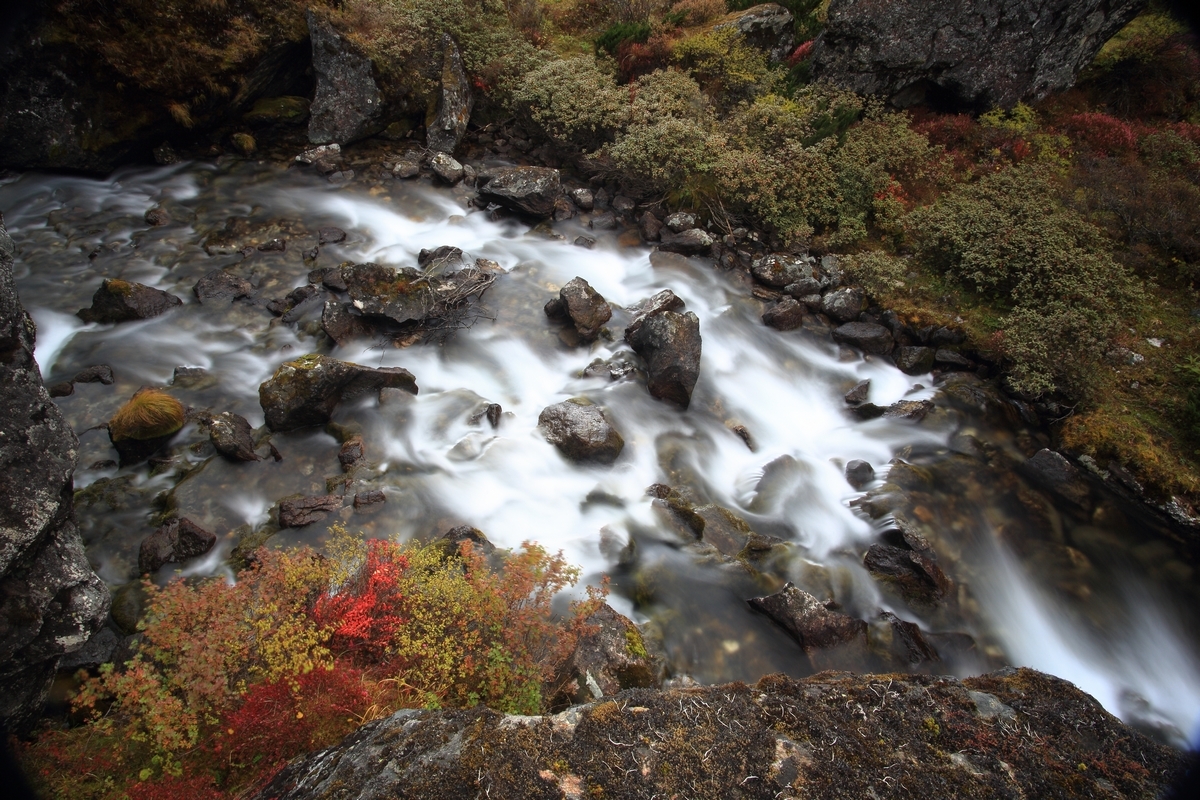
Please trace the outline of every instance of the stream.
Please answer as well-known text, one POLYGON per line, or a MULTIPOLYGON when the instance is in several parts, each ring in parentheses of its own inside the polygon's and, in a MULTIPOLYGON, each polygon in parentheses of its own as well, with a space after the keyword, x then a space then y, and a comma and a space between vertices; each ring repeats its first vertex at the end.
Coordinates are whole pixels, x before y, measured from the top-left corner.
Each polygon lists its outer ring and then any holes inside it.
MULTIPOLYGON (((771 672, 807 675, 822 666, 744 600, 778 590, 786 580, 867 620, 883 608, 933 634, 968 634, 976 645, 948 650, 929 670, 967 675, 1009 664, 1034 667, 1073 682, 1123 719, 1182 747, 1200 719, 1200 593, 1191 561, 1171 533, 1103 494, 1084 512, 1023 480, 1013 468, 1049 443, 1015 418, 954 401, 932 375, 908 376, 884 360, 836 344, 821 331, 779 332, 765 326, 747 279, 701 259, 656 252, 615 232, 591 231, 577 219, 536 228, 473 209, 466 191, 390 179, 336 187, 319 176, 270 164, 233 161, 123 170, 106 179, 25 174, 0 184, 0 208, 17 247, 16 282, 22 301, 38 324, 37 358, 48 386, 99 363, 112 366, 116 384, 83 383, 57 401, 80 437, 77 512, 90 560, 113 589, 137 578, 137 548, 165 506, 219 535, 212 552, 155 576, 234 575, 228 560, 237 543, 271 531, 271 507, 289 495, 326 495, 341 479, 338 433, 362 432, 371 469, 363 487, 383 490, 387 503, 370 515, 348 507, 309 527, 280 531, 271 545, 321 545, 334 523, 371 536, 429 539, 458 524, 476 526, 501 548, 533 540, 581 566, 586 585, 612 577, 611 605, 646 626, 647 638, 666 655, 670 673, 708 683, 755 680, 771 672), (484 294, 482 315, 444 341, 399 346, 370 340, 336 348, 320 328, 320 304, 287 323, 252 301, 198 303, 191 287, 216 267, 251 280, 257 297, 273 300, 306 283, 309 269, 347 262, 415 267, 419 250, 443 245, 496 262, 507 272, 484 294), (184 427, 164 460, 121 469, 102 425, 142 385, 163 386, 191 408, 236 412, 261 427, 258 387, 281 363, 312 351, 371 366, 403 366, 416 377, 419 395, 341 404, 329 426, 270 436, 283 459, 234 464, 218 456, 195 424, 184 427), (904 498, 956 587, 949 601, 934 607, 910 604, 863 568, 863 554, 888 526, 889 514, 868 515, 843 473, 847 461, 865 459, 877 472, 867 491, 879 497, 895 457, 923 482, 904 498), (633 305, 668 287, 699 317, 703 348, 700 377, 687 412, 651 398, 638 372, 619 380, 582 375, 593 360, 637 359, 621 337, 633 305), (646 492, 655 483, 686 487, 691 496, 736 512, 757 532, 789 542, 758 572, 681 537, 646 492), (570 464, 536 430, 541 409, 575 396, 606 407, 627 446, 612 466, 570 464), (171 292, 185 303, 155 319, 111 325, 85 324, 76 316, 105 277, 140 282, 171 292), (543 313, 542 306, 575 275, 584 278, 615 308, 609 335, 579 346, 543 313), (922 422, 851 416, 842 395, 865 378, 875 405, 930 398, 935 408, 922 422), (247 242, 287 239, 286 251, 241 253, 221 236, 230 216, 244 219, 237 233, 247 242), (322 245, 315 265, 303 260, 324 225, 346 230, 345 242, 322 245), (156 206, 170 214, 169 224, 151 228, 142 216, 156 206), (491 402, 504 409, 495 429, 478 415, 491 402), (571 244, 580 233, 597 239, 593 250, 571 244), (173 384, 178 366, 204 369, 173 384)), ((832 662, 842 669, 874 665, 832 662)))

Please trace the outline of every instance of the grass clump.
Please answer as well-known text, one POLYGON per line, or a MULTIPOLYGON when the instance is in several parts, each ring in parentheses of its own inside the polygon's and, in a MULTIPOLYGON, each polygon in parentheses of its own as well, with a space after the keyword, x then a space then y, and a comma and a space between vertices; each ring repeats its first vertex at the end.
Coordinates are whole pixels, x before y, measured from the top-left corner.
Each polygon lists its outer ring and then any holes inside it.
POLYGON ((179 431, 185 422, 185 409, 180 401, 166 392, 148 387, 140 390, 118 410, 107 425, 113 442, 128 440, 147 440, 169 435, 179 431))

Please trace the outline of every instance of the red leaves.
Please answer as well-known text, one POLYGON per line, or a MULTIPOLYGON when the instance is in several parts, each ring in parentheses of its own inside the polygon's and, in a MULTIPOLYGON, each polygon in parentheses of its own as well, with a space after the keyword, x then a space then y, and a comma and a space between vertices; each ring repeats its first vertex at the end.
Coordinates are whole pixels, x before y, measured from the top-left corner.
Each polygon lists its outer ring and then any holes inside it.
POLYGON ((378 662, 384 659, 397 629, 405 622, 400 612, 404 600, 398 583, 409 562, 394 543, 376 539, 368 542, 364 563, 336 594, 322 596, 315 605, 314 616, 319 625, 333 627, 332 649, 336 652, 354 653, 359 658, 378 662))
POLYGON ((1130 123, 1102 113, 1081 113, 1068 116, 1062 120, 1063 129, 1074 141, 1084 144, 1099 156, 1118 156, 1131 155, 1137 153, 1138 135, 1130 123))
POLYGON ((814 40, 809 40, 796 47, 786 60, 788 67, 794 67, 798 64, 806 60, 811 56, 814 44, 814 40))

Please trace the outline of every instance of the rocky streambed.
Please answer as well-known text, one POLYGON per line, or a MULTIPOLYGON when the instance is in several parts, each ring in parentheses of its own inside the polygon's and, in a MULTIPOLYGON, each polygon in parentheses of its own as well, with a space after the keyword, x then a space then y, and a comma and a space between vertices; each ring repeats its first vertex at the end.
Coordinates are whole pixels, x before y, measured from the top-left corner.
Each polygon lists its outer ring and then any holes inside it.
MULTIPOLYGON (((1056 455, 1036 422, 1038 410, 1003 394, 979 372, 953 329, 915 329, 844 284, 836 260, 775 253, 752 232, 709 233, 689 217, 635 204, 604 184, 571 184, 552 171, 512 169, 495 151, 464 163, 397 150, 312 152, 293 164, 230 160, 123 171, 106 180, 27 174, 0 184, 0 204, 16 246, 15 283, 38 325, 37 358, 51 392, 80 438, 75 505, 89 559, 114 592, 112 620, 65 668, 97 664, 127 649, 141 609, 137 578, 229 574, 259 546, 320 545, 335 523, 371 536, 432 539, 467 524, 506 548, 531 538, 583 565, 588 583, 612 578, 612 606, 636 621, 667 676, 710 684, 839 670, 971 675, 1010 665, 1035 667, 1071 681, 1157 740, 1181 745, 1198 714, 1194 561, 1190 541, 1138 500, 1135 488, 1056 455)), ((1010 759, 983 747, 993 761, 943 764, 963 781, 1013 781, 1010 759)), ((913 677, 904 692, 954 684, 913 677)), ((435 724, 475 725, 473 712, 435 724)), ((548 768, 560 783, 580 769, 548 768)), ((621 709, 667 701, 629 698, 621 709)))

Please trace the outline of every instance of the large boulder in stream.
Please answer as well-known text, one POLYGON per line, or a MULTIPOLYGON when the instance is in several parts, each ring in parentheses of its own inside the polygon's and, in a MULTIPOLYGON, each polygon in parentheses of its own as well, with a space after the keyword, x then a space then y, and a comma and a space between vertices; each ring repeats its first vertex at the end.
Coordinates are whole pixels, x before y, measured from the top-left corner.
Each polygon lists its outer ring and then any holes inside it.
POLYGON ((167 292, 143 284, 116 279, 104 279, 100 287, 95 291, 91 307, 79 310, 77 314, 84 322, 115 323, 153 318, 183 303, 179 298, 167 292))
POLYGON ((572 461, 610 464, 619 456, 624 446, 624 439, 608 419, 603 409, 577 397, 543 409, 539 417, 538 426, 549 443, 557 447, 564 456, 572 461))
POLYGON ((543 167, 526 166, 522 167, 508 167, 491 170, 486 174, 486 182, 479 189, 480 197, 519 212, 541 218, 549 217, 553 214, 555 201, 562 193, 559 170, 543 167))
POLYGON ((1051 0, 1034 4, 1019 0, 967 0, 896 0, 884 3, 873 0, 835 0, 829 5, 826 25, 813 50, 814 77, 857 93, 879 95, 904 108, 926 100, 980 111, 997 106, 1008 108, 1023 100, 1038 100, 1050 92, 1071 87, 1079 71, 1089 64, 1106 41, 1146 6, 1146 0, 1051 0))
POLYGON ((349 328, 345 315, 360 314, 366 317, 378 317, 396 324, 423 323, 447 317, 481 295, 496 281, 496 270, 485 269, 478 263, 474 266, 436 275, 436 264, 421 270, 410 268, 396 269, 372 263, 345 266, 341 271, 341 277, 351 301, 341 320, 340 327, 349 328))
POLYGON ((36 328, 17 297, 13 276, 14 245, 0 218, 0 382, 5 388, 0 394, 0 491, 0 725, 17 734, 27 731, 41 712, 60 658, 81 649, 101 626, 108 613, 110 598, 107 588, 91 569, 76 525, 73 487, 78 441, 68 422, 47 394, 34 353, 36 328))
POLYGON ((316 354, 310 354, 281 365, 270 379, 259 387, 260 404, 264 411, 267 426, 274 431, 285 431, 328 422, 338 403, 386 388, 394 388, 417 394, 418 388, 413 375, 406 369, 395 367, 371 368, 316 354))
POLYGON ((964 680, 946 676, 826 672, 801 680, 774 674, 757 682, 663 690, 631 689, 604 700, 544 716, 505 715, 481 706, 467 710, 403 710, 364 726, 337 745, 292 761, 257 796, 257 800, 381 800, 400 797, 470 800, 474 798, 652 798, 691 797, 757 800, 796 797, 842 800, 913 795, 928 800, 968 798, 1151 798, 1159 795, 1188 761, 1187 754, 1156 743, 1125 725, 1070 683, 1030 669, 1008 669, 964 680))
POLYGON ((596 339, 602 327, 612 316, 611 308, 601 295, 593 289, 587 281, 577 276, 561 288, 558 297, 547 302, 544 308, 546 314, 553 319, 570 319, 583 342, 590 342, 596 339))
POLYGON ((683 302, 669 290, 664 290, 650 300, 636 315, 625 331, 624 338, 647 365, 649 391, 656 398, 670 402, 686 409, 690 403, 691 394, 699 375, 702 342, 700 334, 698 317, 693 312, 679 313, 676 309, 682 308, 683 302))

